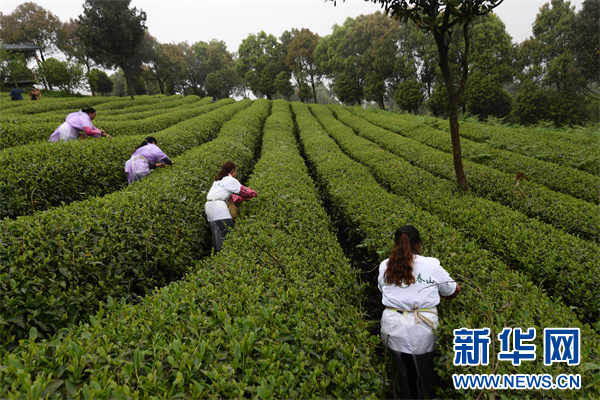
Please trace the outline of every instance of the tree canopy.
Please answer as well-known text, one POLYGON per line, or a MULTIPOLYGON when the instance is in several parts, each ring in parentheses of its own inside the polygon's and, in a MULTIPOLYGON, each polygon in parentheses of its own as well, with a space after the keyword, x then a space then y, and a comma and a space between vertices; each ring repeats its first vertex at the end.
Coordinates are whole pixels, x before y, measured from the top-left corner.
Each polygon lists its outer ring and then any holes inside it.
POLYGON ((127 82, 128 90, 133 100, 135 94, 134 81, 134 72, 139 71, 143 60, 140 56, 138 50, 147 29, 145 24, 146 18, 145 12, 135 8, 129 8, 130 0, 120 0, 107 2, 103 0, 86 0, 83 6, 83 14, 79 16, 77 34, 83 44, 90 52, 97 63, 108 68, 119 67, 123 70, 127 82))
MULTIPOLYGON (((26 43, 33 44, 48 49, 51 51, 56 41, 56 34, 61 25, 60 19, 50 12, 42 7, 32 2, 25 2, 17 6, 13 13, 6 15, 0 14, 0 39, 4 42, 10 44, 22 44, 26 43)), ((42 60, 44 60, 44 53, 41 51, 42 60)))

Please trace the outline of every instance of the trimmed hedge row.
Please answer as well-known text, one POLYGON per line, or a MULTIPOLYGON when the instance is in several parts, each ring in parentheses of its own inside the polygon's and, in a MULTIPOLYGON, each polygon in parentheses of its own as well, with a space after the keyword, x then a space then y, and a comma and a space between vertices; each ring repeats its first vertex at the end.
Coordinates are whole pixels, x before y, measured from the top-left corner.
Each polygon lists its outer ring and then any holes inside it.
POLYGON ((151 117, 160 113, 170 112, 177 108, 193 104, 198 105, 211 103, 211 97, 200 98, 200 96, 190 95, 185 97, 179 97, 174 99, 169 98, 170 101, 165 101, 154 103, 150 105, 143 105, 117 110, 112 110, 109 112, 104 113, 102 120, 137 119, 142 119, 151 117))
POLYGON ((594 175, 600 174, 600 159, 598 142, 595 146, 575 143, 568 141, 559 141, 535 131, 530 134, 525 134, 512 131, 510 136, 506 135, 503 128, 464 122, 461 125, 461 135, 477 142, 484 142, 488 145, 496 148, 505 149, 531 157, 578 169, 594 175))
MULTIPOLYGON (((8 149, 0 152, 0 218, 27 215, 42 210, 95 196, 101 196, 118 190, 127 185, 123 171, 124 165, 135 149, 147 135, 131 135, 110 139, 91 140, 60 143, 40 143, 8 149)), ((229 99, 207 106, 217 110, 178 123, 167 129, 154 134, 158 141, 160 148, 170 157, 174 157, 212 138, 223 123, 233 115, 250 104, 249 100, 236 103, 229 99)))
POLYGON ((53 334, 59 329, 83 318, 97 308, 97 302, 110 296, 131 299, 143 294, 177 276, 181 276, 192 263, 202 255, 200 250, 210 241, 203 213, 205 194, 214 179, 214 169, 221 165, 224 158, 234 159, 242 170, 251 163, 262 125, 269 112, 270 102, 257 100, 248 108, 240 112, 224 125, 216 139, 178 157, 174 166, 160 170, 122 191, 14 220, 5 220, 0 223, 0 303, 0 342, 13 345, 16 339, 23 339, 33 328, 42 334, 53 334))
MULTIPOLYGON (((546 288, 552 297, 562 298, 565 303, 578 308, 577 313, 583 318, 594 323, 600 322, 600 270, 597 263, 600 258, 600 247, 562 232, 554 228, 497 203, 468 194, 457 193, 453 183, 437 177, 382 149, 375 144, 355 134, 353 130, 335 119, 331 111, 324 106, 310 106, 325 129, 336 141, 343 151, 365 166, 394 193, 410 199, 413 203, 434 214, 439 215, 442 220, 476 240, 483 247, 496 254, 516 269, 523 271, 533 282, 546 288)), ((364 134, 368 128, 362 127, 360 132, 364 134)))
MULTIPOLYGON (((513 175, 513 182, 519 173, 524 173, 531 181, 527 183, 539 183, 552 190, 556 191, 600 205, 600 177, 576 169, 537 159, 507 150, 495 148, 484 143, 479 143, 463 137, 461 132, 461 148, 463 155, 463 161, 467 165, 467 160, 499 170, 513 175)), ((360 107, 349 107, 351 112, 365 119, 373 124, 447 153, 452 153, 452 147, 447 133, 441 129, 441 125, 437 119, 431 119, 438 124, 433 126, 418 121, 429 121, 424 117, 409 117, 390 113, 365 110, 360 107)), ((503 133, 508 134, 508 130, 503 133)))
POLYGON ((463 290, 455 300, 444 302, 437 308, 440 315, 440 325, 437 330, 438 344, 437 370, 443 383, 438 395, 442 398, 477 399, 482 390, 455 390, 451 383, 451 374, 552 374, 582 374, 582 389, 577 391, 551 390, 547 391, 501 390, 502 398, 543 397, 547 399, 586 398, 600 398, 599 373, 593 369, 600 361, 600 339, 588 325, 582 324, 566 306, 552 301, 536 286, 520 273, 513 271, 499 259, 479 246, 460 231, 450 227, 443 221, 416 206, 403 197, 391 194, 380 187, 373 177, 371 170, 349 159, 326 133, 304 104, 293 103, 300 140, 324 196, 335 208, 334 212, 346 231, 362 242, 361 247, 374 256, 373 267, 389 254, 393 244, 391 238, 399 225, 411 223, 420 230, 423 241, 423 255, 439 258, 452 277, 459 281, 463 290), (506 326, 511 327, 536 328, 536 360, 515 366, 508 362, 496 362, 497 345, 490 347, 490 366, 463 367, 453 365, 453 330, 463 327, 473 329, 488 327, 492 330, 490 337, 495 342, 498 333, 506 326), (567 366, 564 362, 546 367, 543 363, 542 331, 551 327, 576 327, 581 329, 581 363, 577 366, 567 366))
MULTIPOLYGON (((197 266, 186 279, 163 288, 136 305, 111 301, 94 318, 48 341, 25 340, 17 351, 2 358, 0 373, 0 397, 96 398, 271 398, 377 398, 381 390, 380 367, 373 358, 374 341, 366 331, 366 325, 357 307, 360 291, 356 284, 356 272, 351 269, 340 248, 295 143, 288 103, 278 100, 273 103, 273 112, 265 124, 262 156, 255 168, 249 186, 257 189, 259 196, 243 206, 234 230, 228 237, 221 252, 197 266)), ((224 146, 222 156, 227 157, 228 150, 224 146)))
MULTIPOLYGON (((600 239, 600 206, 561 193, 557 193, 533 182, 519 181, 515 177, 486 166, 464 160, 465 173, 471 191, 481 196, 508 206, 531 217, 536 217, 564 231, 598 243, 600 239)), ((331 107, 338 119, 362 136, 394 154, 403 158, 412 164, 448 180, 456 182, 452 154, 433 149, 423 144, 385 130, 339 107, 331 107)))
MULTIPOLYGON (((82 108, 91 107, 101 109, 103 104, 110 103, 112 108, 117 109, 137 105, 153 103, 167 97, 164 95, 144 95, 136 97, 133 103, 130 98, 120 97, 111 97, 89 96, 77 98, 54 99, 43 99, 40 101, 31 101, 15 102, 23 104, 18 107, 14 107, 7 110, 8 114, 36 114, 49 111, 58 110, 78 110, 82 108)), ((0 118, 6 113, 0 112, 0 118)))
MULTIPOLYGON (((94 123, 100 122, 108 117, 120 118, 118 116, 124 114, 131 114, 126 118, 136 117, 139 113, 151 110, 157 110, 171 108, 181 105, 195 102, 201 99, 197 96, 173 96, 165 98, 161 97, 140 103, 129 102, 125 102, 121 99, 116 101, 103 103, 93 107, 98 111, 98 115, 94 123)), ((29 125, 37 124, 45 122, 52 122, 57 126, 64 122, 66 115, 77 110, 68 108, 66 109, 55 110, 31 114, 0 114, 0 121, 18 124, 12 128, 16 131, 21 130, 30 130, 29 125)), ((207 102, 210 102, 210 97, 207 102)))
MULTIPOLYGON (((108 121, 104 121, 100 118, 94 121, 94 125, 100 129, 104 129, 109 134, 114 137, 128 135, 145 135, 157 132, 177 123, 182 120, 190 118, 209 111, 219 106, 228 102, 236 101, 232 99, 223 99, 219 105, 210 103, 210 98, 206 98, 202 100, 192 104, 179 107, 175 110, 166 114, 161 113, 145 119, 134 121, 123 116, 118 120, 108 121)), ((36 142, 43 143, 47 143, 49 138, 54 130, 65 120, 63 115, 63 121, 58 124, 52 122, 25 124, 22 126, 10 126, 5 129, 4 134, 6 135, 0 144, 3 149, 29 144, 36 142)))

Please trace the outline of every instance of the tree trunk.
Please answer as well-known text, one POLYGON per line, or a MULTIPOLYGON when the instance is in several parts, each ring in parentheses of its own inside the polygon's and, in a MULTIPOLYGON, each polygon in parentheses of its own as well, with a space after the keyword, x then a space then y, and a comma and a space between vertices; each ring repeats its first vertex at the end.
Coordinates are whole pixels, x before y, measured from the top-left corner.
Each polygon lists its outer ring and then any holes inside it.
POLYGON ((314 80, 314 76, 311 75, 311 84, 313 95, 314 100, 315 104, 318 104, 316 90, 316 88, 314 80))
POLYGON ((434 34, 435 41, 438 48, 439 57, 439 64, 447 91, 448 98, 447 103, 448 120, 449 120, 454 167, 458 185, 463 191, 467 191, 468 187, 462 161, 462 155, 460 141, 458 114, 458 104, 459 100, 457 91, 454 85, 448 59, 448 44, 444 35, 434 34))
POLYGON ((132 74, 124 70, 123 70, 125 77, 129 95, 130 93, 131 100, 134 100, 134 96, 136 95, 134 85, 133 78, 132 74))

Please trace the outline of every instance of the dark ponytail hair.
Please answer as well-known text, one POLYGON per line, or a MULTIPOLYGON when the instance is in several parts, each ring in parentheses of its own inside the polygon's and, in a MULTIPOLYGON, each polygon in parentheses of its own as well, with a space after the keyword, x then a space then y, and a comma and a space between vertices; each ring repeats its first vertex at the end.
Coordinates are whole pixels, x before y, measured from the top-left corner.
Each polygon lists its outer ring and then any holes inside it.
POLYGON ((88 115, 93 114, 97 111, 93 108, 91 107, 87 107, 89 108, 81 109, 81 111, 87 113, 88 115))
POLYGON ((215 181, 219 181, 232 172, 236 167, 234 163, 230 161, 223 163, 222 169, 219 172, 215 178, 215 181))
POLYGON ((139 149, 139 148, 151 143, 157 143, 157 141, 154 137, 148 136, 135 150, 139 149))
POLYGON ((419 250, 421 242, 420 236, 418 231, 413 225, 408 225, 398 228, 395 234, 395 245, 392 251, 387 264, 387 268, 384 274, 384 281, 389 285, 393 284, 399 286, 404 284, 409 285, 415 282, 415 278, 413 274, 413 267, 415 254, 419 254, 419 250))

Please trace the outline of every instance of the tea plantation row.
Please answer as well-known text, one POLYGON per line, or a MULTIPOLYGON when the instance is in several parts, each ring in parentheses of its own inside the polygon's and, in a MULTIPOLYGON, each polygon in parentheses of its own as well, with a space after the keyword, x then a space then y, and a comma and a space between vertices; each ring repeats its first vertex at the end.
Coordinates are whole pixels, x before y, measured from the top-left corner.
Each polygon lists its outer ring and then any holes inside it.
MULTIPOLYGON (((99 124, 100 118, 94 121, 94 125, 104 130, 111 136, 130 135, 145 134, 146 135, 154 133, 177 123, 180 121, 196 116, 201 113, 204 107, 210 106, 210 98, 205 98, 201 100, 196 97, 199 101, 182 105, 178 107, 170 113, 159 113, 149 117, 134 121, 125 114, 121 115, 120 118, 112 121, 102 121, 101 125, 99 124)), ((75 109, 67 112, 67 113, 61 112, 62 117, 62 121, 58 122, 47 122, 20 124, 12 124, 4 128, 2 135, 4 138, 1 144, 3 149, 39 142, 44 143, 48 143, 48 139, 54 130, 61 124, 68 113, 77 111, 79 109, 75 109)))
MULTIPOLYGON (((225 159, 232 158, 244 169, 254 157, 253 144, 269 109, 269 101, 255 101, 251 107, 239 112, 223 126, 216 139, 194 150, 190 150, 176 158, 174 166, 157 171, 150 176, 125 189, 103 197, 96 197, 52 210, 0 223, 0 301, 3 306, 0 312, 0 340, 8 344, 25 337, 32 327, 44 334, 51 334, 81 318, 96 307, 98 301, 110 296, 132 298, 165 283, 173 277, 182 275, 199 255, 209 241, 203 213, 204 196, 215 176, 210 172, 225 159)), ((195 130, 190 129, 187 135, 198 144, 195 130)))
MULTIPOLYGON (((151 96, 133 101, 125 101, 119 98, 93 106, 98 112, 98 119, 93 122, 101 122, 106 118, 108 113, 110 117, 117 118, 123 114, 129 114, 129 117, 152 110, 166 110, 177 107, 180 105, 197 102, 201 99, 196 96, 156 96, 151 96)), ((35 112, 35 114, 27 114, 16 112, 10 109, 5 109, 0 112, 0 122, 15 123, 19 125, 15 128, 21 129, 25 126, 32 124, 43 122, 52 122, 58 125, 64 121, 67 114, 87 107, 87 98, 80 98, 78 107, 69 107, 56 110, 35 112)), ((51 99, 51 103, 58 99, 51 99)))
MULTIPOLYGON (((110 193, 125 186, 124 165, 135 149, 145 138, 146 134, 136 135, 132 134, 106 139, 52 143, 47 142, 15 147, 0 152, 0 218, 8 216, 12 218, 29 214, 65 203, 110 193)), ((212 138, 222 124, 242 108, 248 107, 250 100, 235 103, 233 99, 224 99, 217 103, 204 105, 193 112, 199 117, 186 119, 178 123, 170 119, 169 128, 153 133, 163 151, 170 157, 175 157, 183 152, 212 138)))
MULTIPOLYGON (((323 195, 334 207, 333 214, 341 227, 373 257, 374 268, 391 250, 393 233, 400 224, 412 223, 422 232, 424 241, 424 255, 438 257, 444 266, 465 290, 455 300, 441 305, 440 312, 438 372, 445 382, 441 398, 478 398, 481 391, 456 391, 450 384, 452 374, 474 373, 523 374, 581 374, 583 383, 581 391, 518 391, 504 390, 498 394, 505 398, 522 398, 526 395, 550 399, 581 398, 596 398, 600 396, 600 374, 596 368, 600 361, 600 342, 598 334, 587 325, 582 323, 571 309, 551 299, 527 277, 511 269, 506 263, 440 217, 425 210, 426 204, 412 202, 405 197, 386 192, 373 177, 373 169, 353 161, 344 154, 305 105, 294 102, 293 108, 298 126, 300 140, 323 195), (527 328, 534 327, 538 334, 535 340, 537 357, 535 362, 522 363, 518 368, 507 362, 497 362, 497 347, 490 347, 490 360, 496 360, 488 366, 462 367, 453 365, 453 330, 461 327, 472 328, 490 327, 492 340, 506 326, 527 328), (581 363, 578 367, 564 364, 543 365, 542 331, 547 327, 577 327, 581 329, 581 363)), ((381 164, 390 167, 394 163, 389 161, 381 164)), ((420 188, 425 192, 430 188, 420 188)))
MULTIPOLYGON (((475 176, 467 176, 471 183, 477 183, 472 189, 485 191, 489 197, 492 192, 485 189, 499 179, 508 186, 512 186, 505 176, 494 176, 488 185, 482 184, 478 170, 486 171, 479 166, 475 172, 476 164, 485 165, 511 175, 513 184, 519 183, 515 190, 520 192, 538 183, 550 189, 600 205, 600 178, 598 174, 590 173, 568 166, 557 164, 514 152, 513 146, 509 146, 505 149, 492 146, 487 143, 470 140, 462 134, 464 122, 461 126, 461 149, 463 154, 466 174, 475 176), (520 173, 524 175, 522 181, 515 180, 520 173), (482 190, 476 185, 483 185, 482 190)), ((402 137, 409 138, 435 149, 448 153, 452 152, 451 144, 447 132, 439 127, 440 121, 429 122, 432 126, 422 123, 420 118, 388 113, 368 111, 357 106, 348 109, 373 124, 401 135, 395 141, 400 142, 402 137)), ((594 144, 581 143, 577 147, 582 151, 591 152, 592 155, 600 153, 600 136, 594 144)), ((430 171, 448 177, 449 173, 438 163, 430 171)), ((505 137, 511 138, 513 131, 505 127, 504 131, 498 130, 498 135, 502 132, 505 137)), ((537 145, 538 137, 529 137, 531 146, 537 145)), ((449 156, 438 154, 445 166, 449 156)), ((480 132, 492 128, 478 125, 480 132)), ((423 168, 429 169, 429 164, 418 164, 423 168)), ((468 125, 472 133, 476 130, 472 125, 468 125)), ((403 144, 412 143, 404 139, 403 144)), ((543 134, 536 130, 536 135, 543 134)), ((493 188, 498 191, 498 184, 493 188)), ((527 189, 523 196, 527 197, 527 189)), ((410 147, 415 147, 414 141, 410 147)))
MULTIPOLYGON (((249 204, 242 207, 242 216, 219 254, 196 265, 186 279, 159 290, 135 305, 110 300, 91 321, 61 333, 50 341, 24 340, 19 350, 3 355, 0 371, 0 397, 101 398, 377 398, 381 392, 381 366, 374 358, 375 341, 368 333, 359 307, 360 291, 356 284, 356 273, 349 265, 340 249, 293 137, 293 126, 288 103, 275 100, 272 113, 265 125, 261 156, 249 183, 260 195, 249 204)), ((223 159, 232 156, 229 143, 248 146, 250 137, 257 138, 253 123, 250 130, 240 127, 210 153, 196 152, 196 160, 201 162, 215 152, 223 159)), ((211 175, 218 170, 212 165, 211 175)), ((218 139, 205 146, 216 145, 218 139)))
MULTIPOLYGON (((413 203, 438 216, 444 221, 465 233, 514 267, 525 272, 532 281, 547 288, 553 297, 560 298, 567 304, 579 308, 579 314, 588 321, 595 323, 600 319, 600 287, 596 284, 600 278, 599 271, 594 271, 600 256, 600 247, 562 232, 554 228, 497 203, 468 194, 456 193, 453 182, 438 178, 377 146, 373 143, 355 134, 353 130, 336 120, 328 108, 321 106, 310 106, 313 112, 328 133, 334 138, 345 153, 370 169, 373 174, 396 194, 410 199, 413 203)), ((362 127, 361 132, 366 135, 369 127, 362 127)))
MULTIPOLYGON (((361 142, 337 111, 338 121, 326 107, 293 103, 291 116, 289 102, 256 100, 251 107, 234 115, 213 141, 179 154, 173 167, 160 170, 136 184, 109 195, 0 223, 0 302, 18 310, 12 315, 0 315, 0 398, 203 398, 263 397, 365 398, 382 396, 382 367, 373 354, 380 339, 369 335, 360 308, 361 292, 353 272, 342 254, 293 137, 293 115, 303 149, 321 190, 320 196, 334 207, 332 217, 372 258, 373 267, 390 252, 390 236, 400 223, 414 223, 424 233, 426 255, 437 256, 464 288, 458 299, 441 305, 439 373, 443 379, 441 398, 477 398, 481 391, 458 392, 449 386, 451 373, 469 373, 469 369, 452 365, 452 329, 490 327, 494 339, 504 326, 536 327, 537 361, 515 367, 503 362, 486 367, 472 367, 472 373, 582 373, 584 387, 578 391, 501 391, 503 397, 599 398, 600 374, 593 367, 600 364, 600 337, 559 300, 553 301, 525 275, 511 270, 495 250, 489 253, 485 240, 455 225, 467 222, 423 209, 440 203, 436 198, 410 192, 417 202, 406 199, 412 181, 400 181, 406 171, 448 202, 448 207, 461 208, 449 183, 432 176, 373 145, 361 142), (228 158, 236 162, 242 172, 251 170, 263 130, 261 157, 247 185, 259 191, 259 197, 242 206, 242 215, 220 254, 201 261, 210 240, 203 213, 204 195, 221 163, 228 158), (544 327, 580 327, 582 363, 575 368, 564 364, 542 365, 541 333, 544 327), (369 149, 381 155, 382 164, 399 166, 392 176, 370 164, 368 169, 346 157, 328 136, 324 126, 356 157, 369 149), (143 297, 138 297, 186 273, 188 277, 143 297), (403 195, 389 194, 373 177, 373 172, 387 188, 400 187, 403 195), (39 339, 65 326, 71 326, 48 340, 39 339), (261 129, 272 103, 272 114, 261 129), (25 339, 15 348, 16 337, 25 339)), ((218 112, 249 106, 247 101, 226 106, 156 134, 161 144, 192 143, 196 130, 225 117, 213 118, 218 112)), ((472 207, 498 206, 472 196, 472 207)), ((131 136, 127 156, 145 135, 131 136)), ((72 143, 76 145, 110 143, 104 140, 72 143)), ((516 255, 509 245, 506 254, 516 255)), ((593 264, 587 273, 598 271, 593 264)))
MULTIPOLYGON (((558 193, 534 182, 516 180, 515 176, 484 165, 465 160, 464 165, 471 192, 506 205, 531 217, 536 217, 555 226, 568 233, 572 233, 600 244, 600 206, 562 193, 558 193)), ((452 154, 433 149, 428 146, 381 128, 338 107, 331 108, 339 120, 350 127, 360 135, 396 155, 436 176, 449 180, 455 181, 452 154)), ((565 168, 554 164, 556 170, 565 168)), ((450 142, 446 136, 446 142, 450 142)))

